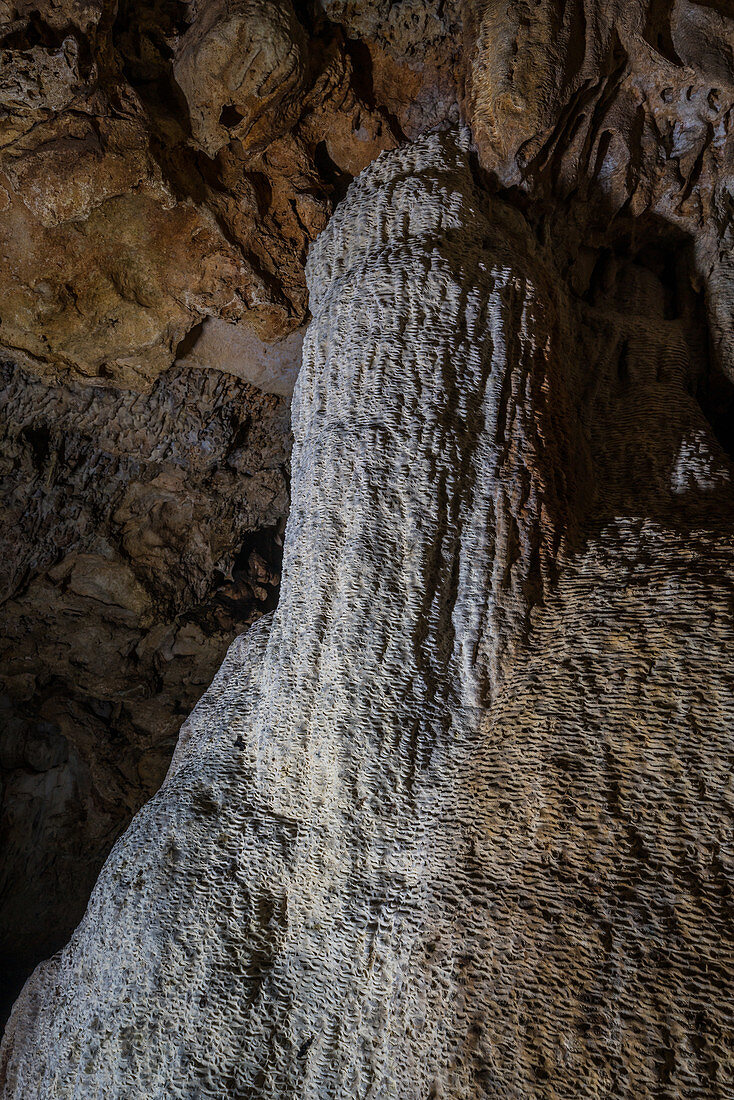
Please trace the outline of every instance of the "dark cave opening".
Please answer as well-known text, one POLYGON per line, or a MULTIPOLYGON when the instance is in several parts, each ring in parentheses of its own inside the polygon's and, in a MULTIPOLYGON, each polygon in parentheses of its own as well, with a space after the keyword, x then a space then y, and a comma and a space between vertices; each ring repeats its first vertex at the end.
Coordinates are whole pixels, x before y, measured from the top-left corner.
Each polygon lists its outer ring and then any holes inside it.
MULTIPOLYGON (((620 272, 628 263, 651 272, 658 281, 663 293, 663 319, 680 323, 684 330, 690 363, 689 378, 690 392, 699 405, 719 444, 730 459, 734 462, 734 384, 723 371, 714 349, 704 287, 696 273, 692 243, 689 237, 659 219, 642 220, 621 231, 617 228, 612 240, 597 247, 584 300, 594 305, 603 305, 615 292, 614 286, 620 272)), ((624 346, 620 355, 619 371, 628 375, 624 346)), ((632 310, 638 306, 632 299, 628 304, 632 310)))
POLYGON ((320 141, 314 149, 314 162, 322 178, 330 189, 332 201, 334 207, 343 200, 353 177, 338 167, 329 155, 326 141, 320 141))
POLYGON ((223 107, 220 113, 219 120, 221 125, 228 129, 234 129, 243 120, 244 116, 233 104, 228 104, 223 107))

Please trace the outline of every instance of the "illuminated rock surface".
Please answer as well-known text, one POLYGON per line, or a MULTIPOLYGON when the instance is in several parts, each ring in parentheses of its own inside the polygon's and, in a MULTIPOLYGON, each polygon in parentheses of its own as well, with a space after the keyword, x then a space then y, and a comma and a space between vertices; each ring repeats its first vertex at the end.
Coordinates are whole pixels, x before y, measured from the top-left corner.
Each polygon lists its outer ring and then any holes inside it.
MULTIPOLYGON (((566 313, 583 315, 570 355, 587 367, 582 390, 619 372, 619 382, 661 342, 687 364, 685 386, 660 381, 670 417, 687 419, 687 398, 698 401, 728 453, 734 453, 733 235, 734 9, 730 0, 242 0, 0 0, 0 570, 5 630, 0 649, 0 1019, 33 965, 66 941, 113 840, 160 783, 178 727, 238 632, 276 601, 280 526, 287 509, 288 409, 309 307, 304 267, 308 251, 356 176, 383 151, 463 119, 470 126, 481 185, 521 211, 549 258, 566 313), (284 397, 274 406, 227 375, 284 397), (263 469, 279 483, 273 494, 259 492, 263 469)), ((660 423, 619 396, 613 427, 620 443, 629 427, 627 488, 643 492, 645 515, 658 514, 672 480, 689 494, 728 494, 697 451, 698 429, 674 448, 671 470, 649 482, 646 453, 659 446, 660 423)), ((599 388, 596 424, 604 425, 607 381, 599 388)))
POLYGON ((727 1096, 732 1094, 731 731, 734 718, 731 467, 691 391, 698 371, 682 315, 669 316, 664 281, 641 261, 607 265, 597 293, 573 300, 520 213, 477 187, 461 142, 433 136, 380 158, 360 176, 310 253, 311 314, 295 398, 292 497, 279 608, 233 645, 218 676, 184 727, 167 781, 115 846, 69 947, 37 970, 16 1005, 2 1050, 2 1098, 367 1098, 607 1096, 727 1096))

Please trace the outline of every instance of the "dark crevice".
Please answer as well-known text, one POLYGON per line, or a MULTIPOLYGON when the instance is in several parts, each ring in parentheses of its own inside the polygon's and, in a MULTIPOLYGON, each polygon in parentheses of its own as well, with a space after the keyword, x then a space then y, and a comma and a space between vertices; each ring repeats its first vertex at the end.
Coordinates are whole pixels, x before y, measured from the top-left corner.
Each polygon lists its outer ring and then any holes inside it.
POLYGON ((182 621, 196 622, 205 632, 225 621, 235 628, 237 623, 250 622, 261 615, 274 610, 278 603, 283 552, 284 523, 255 530, 246 536, 231 565, 228 577, 220 572, 211 578, 216 588, 210 599, 184 617, 182 621), (258 609, 253 615, 253 606, 258 609))
POLYGON ((51 449, 51 433, 48 427, 40 425, 35 427, 31 426, 24 427, 20 434, 22 439, 30 446, 34 465, 38 471, 43 470, 51 449))
POLYGON ((653 0, 648 10, 648 14, 643 36, 650 45, 664 58, 677 66, 682 67, 683 63, 678 55, 672 39, 671 26, 671 18, 674 4, 674 0, 653 0))
POLYGON ((219 120, 221 125, 228 129, 234 129, 242 121, 245 116, 232 104, 228 104, 223 107, 220 113, 219 120))
POLYGON ((396 116, 385 108, 383 104, 379 102, 375 93, 373 79, 373 62, 371 53, 366 43, 357 39, 347 38, 345 42, 345 49, 352 62, 352 84, 361 101, 369 108, 373 110, 379 110, 387 120, 395 136, 400 142, 408 141, 396 116))
POLYGON ((714 364, 713 359, 709 355, 708 370, 700 379, 695 390, 695 396, 718 442, 727 455, 734 461, 734 385, 714 364))
POLYGON ((324 182, 327 190, 330 193, 334 207, 343 200, 353 177, 338 167, 331 158, 328 152, 326 142, 322 140, 316 147, 314 153, 314 161, 320 176, 324 182))
POLYGON ((728 18, 734 19, 734 0, 691 0, 695 5, 713 10, 728 18))
POLYGON ((203 321, 192 327, 186 335, 181 339, 176 348, 175 357, 177 360, 185 357, 194 347, 198 341, 203 331, 204 323, 203 321))
POLYGON ((252 171, 245 174, 254 190, 259 217, 263 217, 267 214, 271 207, 273 198, 271 183, 267 175, 263 172, 256 172, 252 171))

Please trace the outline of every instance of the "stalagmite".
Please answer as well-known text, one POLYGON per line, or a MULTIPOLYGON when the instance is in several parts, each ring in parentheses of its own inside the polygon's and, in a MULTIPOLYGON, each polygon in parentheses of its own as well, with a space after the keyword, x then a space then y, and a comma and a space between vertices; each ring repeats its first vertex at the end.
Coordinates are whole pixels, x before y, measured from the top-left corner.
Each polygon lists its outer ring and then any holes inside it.
POLYGON ((293 492, 279 609, 235 642, 213 684, 185 725, 166 782, 113 849, 69 947, 36 971, 14 1009, 0 1060, 2 1100, 258 1098, 265 1100, 477 1100, 481 1097, 732 1096, 732 922, 726 876, 731 874, 731 730, 734 713, 730 468, 696 403, 686 395, 686 349, 663 316, 641 336, 629 311, 571 303, 549 257, 517 211, 479 189, 465 138, 433 135, 381 157, 360 175, 311 251, 308 268, 312 315, 294 400, 293 492), (603 334, 591 363, 584 350, 591 331, 603 334), (613 351, 622 338, 628 351, 621 374, 613 351))

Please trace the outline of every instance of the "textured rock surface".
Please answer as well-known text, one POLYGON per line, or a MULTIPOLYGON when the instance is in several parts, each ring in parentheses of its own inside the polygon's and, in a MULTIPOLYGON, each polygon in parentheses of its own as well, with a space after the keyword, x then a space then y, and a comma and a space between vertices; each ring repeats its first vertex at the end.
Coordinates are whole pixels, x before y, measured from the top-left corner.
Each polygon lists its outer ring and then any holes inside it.
POLYGON ((54 380, 87 379, 145 390, 174 361, 178 347, 205 319, 216 319, 270 340, 286 337, 308 315, 304 268, 307 245, 327 223, 335 179, 356 174, 381 150, 396 144, 386 114, 362 102, 355 89, 342 35, 331 29, 308 50, 305 33, 288 0, 243 0, 195 5, 100 0, 95 4, 43 2, 37 5, 0 3, 0 347, 15 361, 54 380))
POLYGON ((517 188, 543 211, 544 231, 558 254, 572 260, 584 249, 609 245, 640 229, 692 240, 697 279, 705 292, 713 345, 721 369, 732 371, 734 362, 731 316, 734 303, 734 271, 731 264, 734 154, 734 10, 728 0, 709 2, 637 0, 602 4, 595 0, 542 0, 531 5, 524 0, 466 4, 467 61, 465 107, 484 167, 505 187, 517 188))
POLYGON ((457 123, 459 119, 459 104, 462 81, 462 5, 456 0, 404 0, 398 4, 385 0, 317 0, 316 9, 343 28, 353 46, 361 80, 369 89, 369 96, 388 111, 406 137, 413 138, 433 128, 457 123))
POLYGON ((3 502, 0 547, 3 627, 0 686, 0 968, 3 1000, 38 961, 63 945, 82 916, 92 885, 114 840, 160 784, 169 763, 178 728, 214 674, 234 635, 275 604, 279 570, 279 525, 287 510, 287 464, 290 445, 289 414, 286 404, 228 376, 192 369, 165 373, 148 396, 74 385, 60 390, 7 365, 0 368, 0 489, 3 502))
POLYGON ((606 270, 587 299, 571 296, 519 213, 476 189, 465 154, 432 137, 378 160, 355 184, 310 255, 311 311, 294 411, 293 495, 279 608, 234 644, 215 681, 185 725, 167 781, 114 848, 70 946, 36 972, 16 1006, 1 1054, 3 1097, 367 1097, 728 1096, 732 1095, 731 728, 734 719, 731 467, 694 397, 698 370, 685 315, 666 307, 665 284, 643 260, 606 270))
POLYGON ((264 147, 290 129, 301 113, 300 98, 306 78, 306 45, 304 32, 289 1, 262 0, 216 0, 197 5, 196 17, 179 43, 174 64, 174 75, 187 100, 193 138, 206 153, 213 156, 234 139, 240 143, 244 152, 264 147))
POLYGON ((0 3, 0 350, 25 369, 2 377, 3 567, 6 634, 0 657, 6 704, 0 724, 3 862, 0 872, 0 1019, 10 984, 67 939, 114 838, 158 784, 170 757, 176 728, 214 672, 233 636, 275 599, 274 525, 285 515, 286 499, 282 484, 272 505, 259 480, 262 469, 274 472, 288 450, 286 414, 229 379, 206 380, 211 367, 284 396, 292 390, 308 306, 304 274, 306 246, 322 228, 348 180, 395 140, 385 112, 364 103, 343 33, 327 22, 310 42, 290 6, 264 2, 224 6, 92 2, 19 3, 0 3), (30 761, 55 760, 83 741, 81 760, 48 774, 30 761), (75 387, 74 379, 149 393, 106 396, 75 387), (167 628, 189 631, 185 641, 155 635, 167 628))
MULTIPOLYGON (((716 507, 724 540, 730 494, 690 399, 695 395, 730 452, 734 443, 732 324, 732 19, 730 0, 469 2, 342 0, 171 4, 100 0, 0 1, 0 340, 12 358, 60 386, 51 390, 23 372, 5 372, 2 381, 3 577, 7 579, 0 730, 0 783, 5 783, 0 835, 0 981, 16 963, 20 974, 66 939, 111 842, 163 775, 178 721, 199 694, 232 636, 275 600, 275 521, 286 501, 268 506, 257 479, 284 450, 285 422, 275 406, 226 378, 206 380, 211 367, 283 395, 291 389, 307 308, 305 253, 349 183, 383 149, 464 116, 472 124, 485 184, 522 210, 543 250, 565 324, 575 331, 567 356, 586 371, 573 399, 588 447, 562 460, 563 474, 610 519, 635 513, 661 523, 672 486, 685 514, 716 507), (105 395, 68 384, 75 378, 149 391, 146 397, 105 395)), ((528 564, 528 587, 560 566, 547 516, 543 565, 528 564)), ((709 521, 685 519, 680 546, 707 554, 696 532, 709 521)), ((499 549, 514 564, 518 536, 511 524, 499 549)), ((497 629, 512 636, 525 613, 519 613, 497 629)), ((547 633, 547 660, 565 660, 547 633)), ((549 399, 566 438, 566 411, 549 399)), ((593 667, 584 690, 599 692, 593 667)), ((674 1076, 668 1051, 661 1072, 674 1076)))
POLYGON ((734 103, 734 17, 729 2, 498 0, 319 0, 294 7, 289 0, 229 0, 187 5, 134 0, 32 4, 0 4, 0 213, 1 344, 12 358, 53 378, 80 377, 144 389, 174 360, 179 344, 210 319, 274 341, 296 330, 307 318, 304 264, 308 245, 321 230, 347 182, 399 138, 458 122, 461 104, 486 169, 503 188, 517 188, 541 212, 556 249, 571 258, 582 247, 603 247, 620 234, 629 219, 663 220, 696 240, 698 274, 709 298, 712 333, 722 361, 731 359, 731 132, 734 103))

